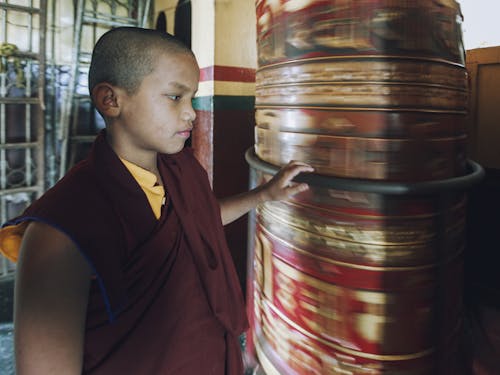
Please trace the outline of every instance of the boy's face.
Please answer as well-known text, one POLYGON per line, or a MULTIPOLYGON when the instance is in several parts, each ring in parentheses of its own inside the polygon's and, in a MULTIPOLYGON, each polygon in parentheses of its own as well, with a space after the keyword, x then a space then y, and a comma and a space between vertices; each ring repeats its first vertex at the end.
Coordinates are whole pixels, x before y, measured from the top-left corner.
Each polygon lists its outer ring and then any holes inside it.
MULTIPOLYGON (((199 70, 196 60, 192 55, 185 53, 170 54, 160 53, 156 67, 153 72, 144 78, 137 92, 132 95, 126 95, 122 98, 120 115, 118 121, 121 140, 126 142, 126 153, 131 156, 129 160, 133 160, 138 156, 150 152, 172 154, 181 151, 192 130, 196 114, 192 106, 192 100, 198 88, 199 70)), ((121 156, 127 159, 127 154, 121 156)))

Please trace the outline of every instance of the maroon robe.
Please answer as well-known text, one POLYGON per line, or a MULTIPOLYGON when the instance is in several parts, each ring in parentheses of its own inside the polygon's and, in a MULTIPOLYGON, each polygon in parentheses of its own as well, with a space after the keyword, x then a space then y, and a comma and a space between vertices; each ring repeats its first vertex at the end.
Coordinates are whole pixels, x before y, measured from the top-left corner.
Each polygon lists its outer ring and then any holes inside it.
POLYGON ((243 297, 226 242, 220 216, 220 209, 211 189, 205 172, 188 148, 175 155, 158 155, 158 166, 168 197, 166 205, 159 220, 155 218, 143 191, 107 143, 104 130, 97 138, 87 159, 76 166, 58 183, 11 223, 18 223, 25 220, 43 221, 67 234, 74 241, 93 269, 94 278, 91 285, 87 315, 84 360, 84 374, 169 374, 184 375, 215 374, 240 375, 243 371, 238 337, 247 327, 243 297))

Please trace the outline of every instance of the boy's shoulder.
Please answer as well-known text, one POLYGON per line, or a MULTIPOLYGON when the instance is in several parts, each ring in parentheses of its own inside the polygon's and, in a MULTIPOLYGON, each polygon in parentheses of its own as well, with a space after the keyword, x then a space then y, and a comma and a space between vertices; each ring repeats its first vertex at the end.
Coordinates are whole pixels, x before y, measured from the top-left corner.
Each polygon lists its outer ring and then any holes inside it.
POLYGON ((40 197, 31 204, 20 217, 29 218, 30 217, 64 226, 72 222, 86 222, 86 227, 96 222, 96 208, 106 207, 106 198, 99 187, 92 167, 88 161, 84 160, 76 165, 66 173, 66 175, 40 197))
POLYGON ((46 191, 34 204, 48 200, 56 199, 58 201, 65 201, 65 204, 79 203, 83 193, 88 194, 94 190, 95 184, 95 180, 93 172, 87 160, 84 160, 73 167, 53 186, 46 191))

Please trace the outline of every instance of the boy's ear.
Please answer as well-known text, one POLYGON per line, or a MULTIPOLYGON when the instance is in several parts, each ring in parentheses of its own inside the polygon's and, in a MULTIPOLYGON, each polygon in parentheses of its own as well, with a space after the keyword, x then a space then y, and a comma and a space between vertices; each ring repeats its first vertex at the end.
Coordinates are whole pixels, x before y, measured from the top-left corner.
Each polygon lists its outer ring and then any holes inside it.
POLYGON ((117 96, 118 92, 111 84, 104 82, 96 85, 92 90, 92 97, 94 104, 98 110, 103 116, 110 117, 117 117, 120 111, 119 102, 117 96))

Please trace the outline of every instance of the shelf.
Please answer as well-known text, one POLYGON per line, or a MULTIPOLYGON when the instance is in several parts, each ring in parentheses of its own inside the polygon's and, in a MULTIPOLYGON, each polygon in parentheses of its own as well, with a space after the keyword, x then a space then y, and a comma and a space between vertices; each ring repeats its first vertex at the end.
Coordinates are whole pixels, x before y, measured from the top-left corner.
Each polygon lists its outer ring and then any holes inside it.
POLYGON ((41 9, 37 8, 29 7, 20 5, 10 4, 4 2, 0 2, 0 9, 12 10, 33 14, 39 14, 41 9))
POLYGON ((40 104, 40 99, 36 97, 0 97, 0 104, 30 104, 35 105, 40 104))

